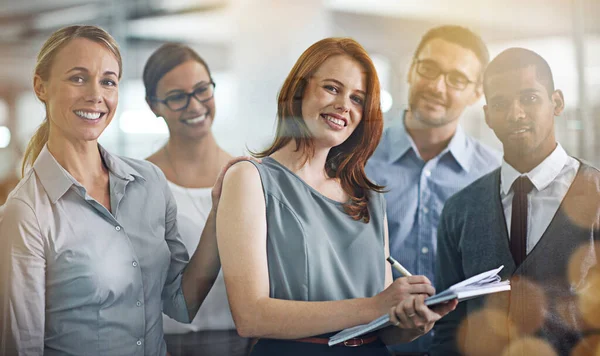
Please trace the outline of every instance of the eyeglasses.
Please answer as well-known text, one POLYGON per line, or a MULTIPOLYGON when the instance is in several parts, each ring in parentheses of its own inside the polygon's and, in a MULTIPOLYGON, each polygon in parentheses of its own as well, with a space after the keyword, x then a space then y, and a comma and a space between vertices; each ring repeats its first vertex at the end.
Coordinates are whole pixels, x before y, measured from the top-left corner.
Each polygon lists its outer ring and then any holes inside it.
POLYGON ((200 104, 206 102, 213 98, 214 94, 215 83, 211 81, 211 82, 206 85, 199 86, 192 93, 179 92, 168 96, 164 99, 160 99, 156 97, 149 98, 150 100, 162 103, 167 106, 170 110, 175 111, 183 111, 189 106, 190 100, 193 96, 200 104))
POLYGON ((444 75, 445 82, 448 86, 458 90, 463 90, 470 84, 476 82, 470 80, 463 74, 455 70, 447 72, 442 71, 436 63, 432 61, 428 60, 416 60, 416 72, 421 76, 427 79, 432 80, 438 79, 439 75, 444 75))

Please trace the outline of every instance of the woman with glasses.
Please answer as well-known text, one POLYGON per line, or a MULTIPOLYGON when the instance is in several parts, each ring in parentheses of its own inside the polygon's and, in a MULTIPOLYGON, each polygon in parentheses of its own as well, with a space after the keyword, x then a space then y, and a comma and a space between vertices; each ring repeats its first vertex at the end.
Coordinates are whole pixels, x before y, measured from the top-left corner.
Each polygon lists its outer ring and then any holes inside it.
MULTIPOLYGON (((143 74, 147 102, 154 113, 165 120, 170 134, 167 143, 147 159, 159 167, 164 173, 178 206, 178 226, 183 241, 190 255, 194 253, 199 243, 200 236, 205 224, 214 229, 214 216, 210 214, 212 206, 211 199, 211 188, 215 183, 221 170, 232 157, 217 144, 211 129, 216 113, 214 94, 215 85, 207 63, 191 48, 178 44, 165 44, 153 53, 146 63, 143 74)), ((185 354, 206 355, 240 355, 246 352, 247 340, 237 336, 228 303, 222 274, 219 273, 213 286, 191 324, 182 324, 164 315, 163 322, 168 351, 172 356, 185 354)), ((214 252, 216 259, 216 242, 212 239, 209 246, 214 252)), ((215 271, 207 271, 208 278, 215 271)))

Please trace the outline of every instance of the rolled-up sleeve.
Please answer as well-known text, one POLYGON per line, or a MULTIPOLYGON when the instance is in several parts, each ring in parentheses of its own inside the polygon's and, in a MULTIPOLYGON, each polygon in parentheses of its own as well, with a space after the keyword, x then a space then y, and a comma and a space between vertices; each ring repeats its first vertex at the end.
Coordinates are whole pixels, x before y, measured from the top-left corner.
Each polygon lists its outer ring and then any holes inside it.
POLYGON ((45 300, 45 273, 46 269, 45 244, 35 212, 28 204, 18 199, 9 199, 4 209, 0 224, 0 252, 2 257, 0 263, 0 294, 2 319, 0 323, 0 354, 39 355, 43 354, 44 348, 45 300))
POLYGON ((169 187, 162 171, 155 167, 155 170, 163 186, 163 190, 166 201, 165 226, 165 237, 171 256, 170 264, 162 294, 163 312, 172 318, 180 322, 187 323, 191 322, 182 287, 182 280, 183 272, 189 260, 189 256, 186 248, 181 239, 177 226, 177 208, 175 200, 169 187))

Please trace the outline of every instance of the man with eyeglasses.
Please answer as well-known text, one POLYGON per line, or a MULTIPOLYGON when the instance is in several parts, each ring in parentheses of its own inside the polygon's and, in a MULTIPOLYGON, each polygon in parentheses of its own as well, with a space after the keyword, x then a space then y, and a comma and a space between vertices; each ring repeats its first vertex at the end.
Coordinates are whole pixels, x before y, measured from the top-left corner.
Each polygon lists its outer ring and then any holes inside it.
MULTIPOLYGON (((480 37, 465 27, 446 25, 429 30, 422 38, 415 52, 408 75, 409 93, 409 106, 399 123, 387 129, 376 151, 366 166, 368 176, 378 184, 385 185, 387 189, 386 197, 390 250, 391 255, 412 273, 426 276, 435 284, 434 272, 436 256, 437 228, 443 205, 448 198, 478 178, 498 167, 501 161, 500 153, 492 150, 466 134, 459 124, 459 119, 466 107, 475 104, 482 96, 482 76, 489 59, 487 48, 480 37)), ((430 333, 409 344, 396 345, 390 349, 397 355, 426 355, 434 335, 430 333)), ((400 276, 394 270, 395 278, 400 276)))

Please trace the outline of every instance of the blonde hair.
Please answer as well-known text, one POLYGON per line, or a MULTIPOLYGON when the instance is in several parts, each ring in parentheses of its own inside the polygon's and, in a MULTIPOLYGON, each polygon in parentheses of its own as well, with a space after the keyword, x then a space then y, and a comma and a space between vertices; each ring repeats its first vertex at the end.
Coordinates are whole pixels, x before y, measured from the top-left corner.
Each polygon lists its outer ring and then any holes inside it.
MULTIPOLYGON (((55 31, 45 42, 39 52, 37 57, 37 61, 34 72, 34 76, 38 76, 44 81, 48 81, 54 59, 59 51, 72 40, 76 38, 84 38, 102 44, 113 53, 118 62, 119 68, 119 72, 118 77, 121 78, 122 70, 122 58, 117 43, 111 35, 100 27, 85 25, 73 25, 55 31)), ((46 103, 42 100, 46 108, 46 117, 43 122, 38 128, 28 143, 24 156, 21 169, 23 176, 27 166, 32 166, 39 155, 43 147, 48 141, 50 128, 46 103)))

